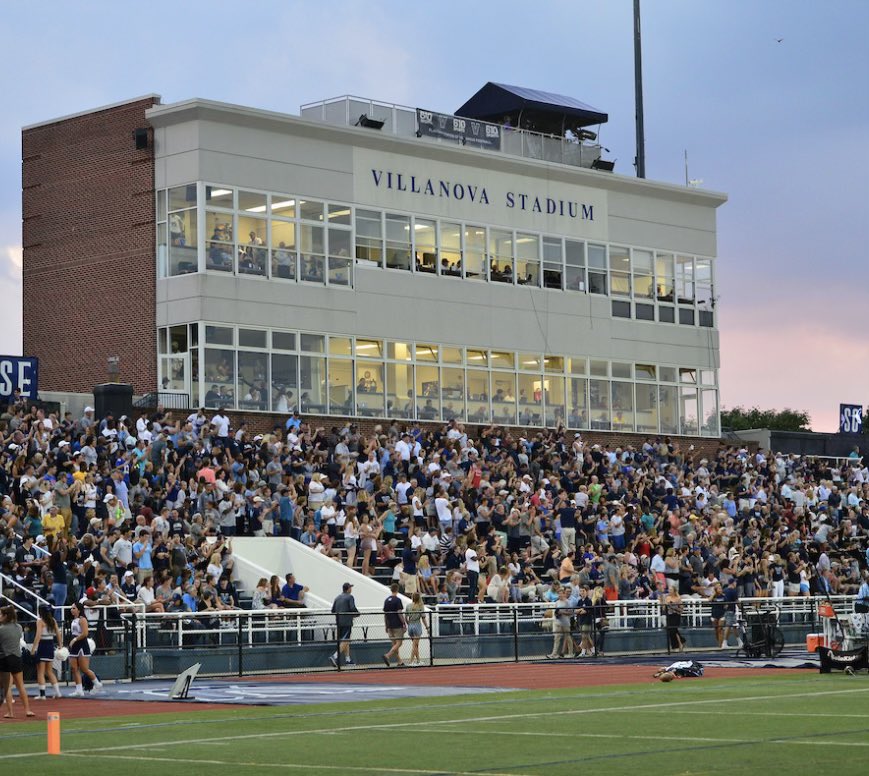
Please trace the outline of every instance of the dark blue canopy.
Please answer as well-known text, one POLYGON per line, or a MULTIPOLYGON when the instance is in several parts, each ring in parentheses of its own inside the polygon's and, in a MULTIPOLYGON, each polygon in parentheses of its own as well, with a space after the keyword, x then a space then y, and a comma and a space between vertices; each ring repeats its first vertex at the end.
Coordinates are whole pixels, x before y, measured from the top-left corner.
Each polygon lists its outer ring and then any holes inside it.
POLYGON ((516 127, 522 119, 522 125, 537 131, 561 134, 565 128, 573 128, 599 124, 607 122, 608 115, 574 98, 523 87, 489 82, 456 111, 456 115, 500 124, 508 116, 516 127))

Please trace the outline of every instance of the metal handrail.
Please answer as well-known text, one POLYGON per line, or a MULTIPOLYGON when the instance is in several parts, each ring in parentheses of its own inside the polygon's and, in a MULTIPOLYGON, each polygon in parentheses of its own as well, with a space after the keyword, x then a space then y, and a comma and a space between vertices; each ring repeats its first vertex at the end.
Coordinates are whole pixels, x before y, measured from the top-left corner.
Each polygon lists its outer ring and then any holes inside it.
POLYGON ((52 604, 28 588, 22 585, 7 575, 0 573, 0 595, 1 595, 11 601, 11 599, 3 593, 3 584, 6 583, 11 585, 14 587, 19 589, 29 596, 36 599, 40 604, 54 608, 52 604))

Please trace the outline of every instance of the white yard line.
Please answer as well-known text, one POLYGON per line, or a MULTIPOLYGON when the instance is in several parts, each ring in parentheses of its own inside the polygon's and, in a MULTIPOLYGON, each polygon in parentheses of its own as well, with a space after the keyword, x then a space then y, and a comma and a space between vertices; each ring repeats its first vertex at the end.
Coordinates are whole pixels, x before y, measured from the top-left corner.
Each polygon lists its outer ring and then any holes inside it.
MULTIPOLYGON (((720 705, 727 702, 763 701, 852 694, 869 692, 869 687, 840 690, 770 695, 746 696, 665 702, 651 704, 612 706, 565 710, 556 712, 551 709, 541 712, 499 715, 470 718, 374 724, 342 727, 343 731, 366 731, 413 727, 427 727, 435 725, 454 725, 459 724, 550 717, 555 713, 560 717, 572 715, 600 714, 609 712, 666 709, 682 706, 720 705)), ((322 732, 330 733, 334 731, 300 730, 286 730, 273 732, 210 737, 200 737, 156 742, 162 747, 272 738, 300 735, 316 735, 322 732)), ((140 743, 70 750, 67 754, 90 754, 102 752, 114 752, 141 748, 140 743)), ((32 756, 25 754, 0 755, 0 760, 32 756)))

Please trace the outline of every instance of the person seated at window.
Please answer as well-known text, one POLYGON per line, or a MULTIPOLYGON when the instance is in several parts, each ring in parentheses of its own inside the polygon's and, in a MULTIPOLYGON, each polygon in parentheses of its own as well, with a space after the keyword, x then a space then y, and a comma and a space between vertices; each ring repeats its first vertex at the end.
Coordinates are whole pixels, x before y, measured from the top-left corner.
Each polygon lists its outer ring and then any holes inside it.
POLYGON ((275 276, 288 279, 294 278, 295 272, 295 254, 286 245, 285 241, 281 241, 274 253, 274 265, 273 269, 275 276))
POLYGON ((452 266, 447 258, 442 258, 440 268, 441 266, 441 275, 447 275, 452 274, 452 266))
POLYGON ((207 268, 221 270, 231 269, 232 262, 232 258, 226 245, 218 243, 210 243, 207 260, 207 268))
POLYGON ((494 403, 495 402, 503 403, 507 400, 503 389, 502 388, 498 388, 493 398, 494 403))
POLYGON ((315 257, 303 257, 302 262, 302 279, 311 282, 318 282, 322 283, 324 279, 324 272, 322 259, 315 257))
POLYGON ((211 406, 215 406, 219 405, 221 398, 217 384, 213 384, 206 393, 205 400, 206 405, 211 406))
POLYGON ((366 370, 360 379, 356 390, 365 393, 377 393, 377 382, 371 377, 371 372, 366 370))
POLYGON ((436 416, 436 411, 432 403, 432 399, 427 399, 424 407, 421 408, 419 414, 422 419, 429 420, 434 420, 436 416))
POLYGON ((252 255, 247 253, 247 251, 242 251, 239 255, 239 261, 238 272, 243 273, 252 274, 257 272, 256 264, 254 263, 252 255))

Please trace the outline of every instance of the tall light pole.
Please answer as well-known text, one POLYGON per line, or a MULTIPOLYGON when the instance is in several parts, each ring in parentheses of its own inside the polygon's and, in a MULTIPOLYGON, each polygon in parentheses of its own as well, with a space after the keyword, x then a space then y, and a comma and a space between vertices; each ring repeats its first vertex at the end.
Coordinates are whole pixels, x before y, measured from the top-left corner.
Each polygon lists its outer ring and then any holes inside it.
POLYGON ((634 24, 634 43, 635 89, 636 133, 636 170, 638 178, 645 178, 645 155, 642 74, 641 34, 640 15, 640 0, 634 0, 633 8, 634 24))

